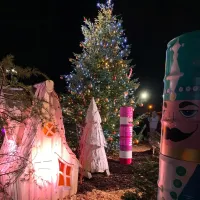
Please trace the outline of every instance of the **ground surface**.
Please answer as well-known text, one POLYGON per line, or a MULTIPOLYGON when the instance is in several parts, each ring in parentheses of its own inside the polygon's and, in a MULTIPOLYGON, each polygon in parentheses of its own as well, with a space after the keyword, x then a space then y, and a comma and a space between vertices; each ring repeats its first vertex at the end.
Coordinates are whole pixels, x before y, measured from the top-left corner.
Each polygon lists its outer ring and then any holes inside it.
MULTIPOLYGON (((140 144, 142 145, 134 146, 133 149, 133 161, 132 165, 121 165, 118 160, 118 157, 108 157, 108 159, 110 170, 111 175, 108 177, 106 175, 100 174, 93 174, 93 178, 89 180, 88 179, 84 179, 82 184, 79 183, 78 194, 77 192, 76 199, 79 200, 120 200, 124 194, 128 192, 135 193, 137 187, 134 180, 141 178, 140 174, 134 173, 134 166, 139 165, 137 164, 142 165, 144 160, 153 158, 152 157, 152 152, 150 151, 150 147, 146 144, 140 144)), ((148 200, 153 199, 150 196, 148 200)), ((147 197, 143 198, 145 200, 146 198, 147 197)), ((134 198, 129 198, 132 199, 134 198)))

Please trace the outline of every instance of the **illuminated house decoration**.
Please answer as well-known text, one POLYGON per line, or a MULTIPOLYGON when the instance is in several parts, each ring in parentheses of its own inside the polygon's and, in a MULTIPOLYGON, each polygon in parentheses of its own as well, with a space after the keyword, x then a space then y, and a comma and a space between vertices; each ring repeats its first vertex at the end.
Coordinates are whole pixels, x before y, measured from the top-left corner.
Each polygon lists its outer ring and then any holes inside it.
POLYGON ((110 175, 108 163, 106 153, 105 151, 106 143, 105 139, 101 125, 101 118, 98 109, 94 100, 94 98, 92 98, 89 107, 87 111, 86 121, 86 125, 84 128, 80 143, 80 163, 82 167, 82 171, 81 176, 86 176, 84 177, 90 178, 92 177, 91 173, 100 172, 106 172, 107 176, 109 176, 110 175))
MULTIPOLYGON (((45 114, 45 121, 43 122, 39 119, 33 117, 26 120, 24 124, 20 124, 15 121, 9 121, 8 125, 5 129, 5 137, 0 151, 0 199, 25 200, 61 200, 68 199, 68 197, 76 194, 77 190, 78 178, 79 162, 74 154, 69 147, 66 141, 61 109, 58 97, 54 90, 54 83, 51 81, 46 81, 36 85, 34 85, 36 98, 43 100, 42 112, 45 114)), ((0 110, 4 105, 0 105, 0 110)), ((15 114, 20 114, 18 110, 15 114)), ((14 106, 11 111, 15 109, 14 106)))

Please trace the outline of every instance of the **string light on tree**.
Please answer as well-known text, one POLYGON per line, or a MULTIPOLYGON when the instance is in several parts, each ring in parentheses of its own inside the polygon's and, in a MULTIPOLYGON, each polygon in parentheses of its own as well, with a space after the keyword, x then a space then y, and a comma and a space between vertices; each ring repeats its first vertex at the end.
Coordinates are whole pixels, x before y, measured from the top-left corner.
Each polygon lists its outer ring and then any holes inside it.
POLYGON ((119 108, 124 105, 129 106, 136 106, 137 104, 135 97, 135 91, 139 85, 138 81, 132 77, 133 66, 128 58, 130 54, 130 47, 127 43, 127 38, 123 29, 122 19, 114 15, 113 14, 113 4, 111 0, 107 0, 105 4, 97 3, 97 6, 99 10, 97 17, 91 21, 88 18, 84 17, 83 25, 81 29, 84 37, 84 40, 80 42, 80 48, 82 49, 82 53, 78 54, 74 54, 74 58, 70 60, 74 69, 70 74, 63 76, 66 81, 67 90, 71 93, 67 93, 63 102, 63 107, 68 107, 71 112, 70 115, 66 113, 66 117, 68 120, 69 126, 74 123, 79 127, 83 126, 87 108, 90 102, 92 97, 94 97, 101 115, 103 123, 102 125, 106 138, 112 135, 112 138, 116 141, 117 136, 112 134, 113 133, 113 129, 118 130, 119 122, 119 108), (71 105, 70 105, 66 102, 71 102, 71 105))

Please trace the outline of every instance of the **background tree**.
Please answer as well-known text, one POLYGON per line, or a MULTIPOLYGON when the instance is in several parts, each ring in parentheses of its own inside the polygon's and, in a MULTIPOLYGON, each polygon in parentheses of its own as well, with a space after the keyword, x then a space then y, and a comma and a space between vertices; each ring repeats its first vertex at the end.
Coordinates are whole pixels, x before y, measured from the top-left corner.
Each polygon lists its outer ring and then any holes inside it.
POLYGON ((18 66, 14 64, 14 56, 8 54, 0 63, 0 147, 3 140, 4 134, 4 130, 3 128, 8 122, 13 120, 20 123, 29 117, 36 116, 41 117, 41 120, 43 116, 41 110, 42 102, 35 99, 33 89, 30 85, 30 78, 36 77, 40 77, 43 79, 48 79, 48 77, 44 74, 35 68, 25 67, 18 66), (34 99, 34 106, 31 110, 31 113, 26 113, 27 109, 29 109, 32 104, 34 99), (16 115, 16 110, 20 110, 21 115, 16 115))
POLYGON ((83 51, 79 54, 74 54, 75 58, 70 60, 74 68, 74 70, 68 75, 62 76, 65 78, 67 86, 67 93, 63 96, 62 103, 64 108, 63 110, 65 115, 67 130, 67 137, 74 141, 77 139, 74 139, 76 130, 72 128, 72 124, 82 127, 84 123, 86 112, 92 97, 94 97, 98 107, 103 122, 102 124, 105 135, 110 144, 115 145, 116 140, 118 143, 118 138, 119 122, 119 111, 121 106, 136 106, 135 91, 139 87, 138 79, 133 79, 132 76, 133 67, 131 64, 132 60, 128 59, 130 52, 130 45, 128 45, 122 25, 122 20, 113 14, 113 4, 109 1, 105 4, 97 4, 99 10, 97 18, 92 22, 84 17, 84 24, 82 27, 82 32, 84 36, 84 40, 79 44, 83 51))
MULTIPOLYGON (((32 87, 33 80, 38 81, 37 82, 48 78, 45 74, 34 68, 25 67, 25 68, 18 66, 14 64, 14 57, 10 55, 3 59, 0 63, 0 148, 2 145, 5 133, 7 137, 11 141, 12 139, 15 148, 13 149, 8 146, 4 143, 4 147, 5 148, 1 149, 0 156, 1 161, 0 164, 0 168, 6 164, 13 162, 11 166, 17 167, 11 169, 10 167, 5 170, 1 170, 0 174, 0 178, 6 175, 8 177, 4 185, 1 178, 0 185, 0 199, 11 199, 7 192, 7 188, 15 182, 20 176, 24 170, 27 165, 27 163, 31 165, 33 163, 29 163, 26 156, 19 156, 21 151, 26 147, 25 141, 22 145, 18 139, 20 139, 15 130, 15 126, 26 126, 28 122, 32 124, 32 128, 26 132, 26 137, 32 137, 36 133, 38 122, 43 122, 46 118, 43 107, 44 100, 41 100, 35 97, 34 92, 33 85, 32 87), (38 79, 34 79, 35 76, 38 79)), ((27 144, 30 147, 31 144, 27 144)))

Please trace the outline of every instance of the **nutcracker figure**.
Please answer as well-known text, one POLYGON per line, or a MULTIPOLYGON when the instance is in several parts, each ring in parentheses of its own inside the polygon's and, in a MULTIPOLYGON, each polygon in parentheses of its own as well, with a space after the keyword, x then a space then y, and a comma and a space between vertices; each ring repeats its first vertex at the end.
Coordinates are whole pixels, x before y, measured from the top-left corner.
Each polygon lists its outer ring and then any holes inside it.
POLYGON ((178 37, 169 42, 166 55, 166 61, 164 83, 164 97, 162 119, 162 130, 160 147, 158 193, 158 200, 200 200, 200 110, 199 112, 200 106, 200 31, 197 31, 185 34, 178 37))

